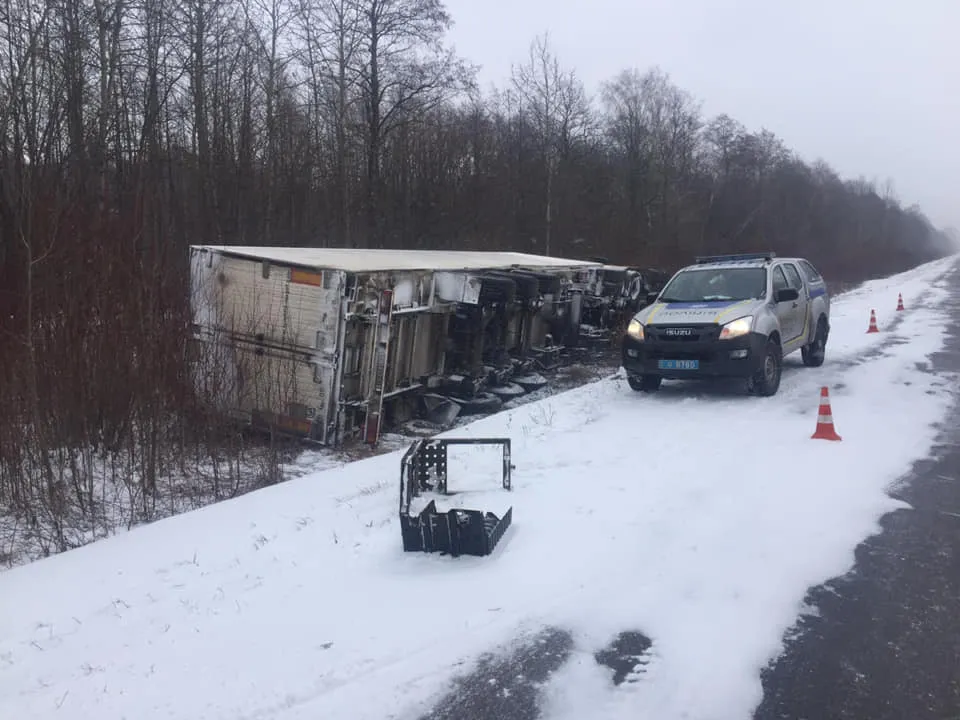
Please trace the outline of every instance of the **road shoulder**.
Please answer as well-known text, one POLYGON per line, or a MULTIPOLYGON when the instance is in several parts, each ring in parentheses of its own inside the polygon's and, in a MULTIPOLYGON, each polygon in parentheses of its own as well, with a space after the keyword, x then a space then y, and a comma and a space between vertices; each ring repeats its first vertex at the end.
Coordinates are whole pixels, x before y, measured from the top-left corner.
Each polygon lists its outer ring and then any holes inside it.
MULTIPOLYGON (((753 720, 820 718, 835 720, 952 720, 960 717, 960 438, 960 396, 946 418, 930 457, 917 462, 908 476, 890 493, 912 507, 890 513, 881 520, 882 532, 857 547, 854 570, 808 591, 807 603, 817 611, 801 618, 791 631, 783 654, 762 673, 764 695, 753 720)), ((949 379, 960 370, 960 269, 956 265, 950 274, 950 295, 945 306, 953 319, 944 349, 932 357, 930 371, 949 379)), ((958 392, 955 378, 944 386, 958 392)))

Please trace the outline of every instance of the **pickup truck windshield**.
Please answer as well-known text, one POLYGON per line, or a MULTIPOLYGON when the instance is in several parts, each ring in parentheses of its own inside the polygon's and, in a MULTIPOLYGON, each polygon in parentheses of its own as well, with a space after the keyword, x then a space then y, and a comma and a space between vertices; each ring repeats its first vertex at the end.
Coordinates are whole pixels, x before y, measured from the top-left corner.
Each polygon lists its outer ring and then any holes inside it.
POLYGON ((736 268, 690 269, 681 272, 663 289, 659 302, 712 302, 762 299, 766 293, 766 269, 761 267, 736 268))

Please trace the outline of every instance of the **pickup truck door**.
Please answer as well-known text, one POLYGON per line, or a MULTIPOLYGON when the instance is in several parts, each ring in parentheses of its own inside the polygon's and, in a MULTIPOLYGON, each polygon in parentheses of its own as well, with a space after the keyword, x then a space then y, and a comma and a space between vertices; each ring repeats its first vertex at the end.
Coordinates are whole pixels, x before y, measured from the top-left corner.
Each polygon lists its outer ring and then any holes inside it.
POLYGON ((795 265, 790 263, 784 263, 782 266, 788 287, 796 289, 800 295, 795 303, 784 303, 791 312, 791 328, 789 334, 784 328, 785 342, 798 341, 806 333, 808 308, 810 303, 809 290, 803 281, 795 265))
MULTIPOLYGON (((798 300, 779 303, 775 306, 782 334, 782 342, 785 352, 791 351, 787 346, 803 331, 802 326, 803 318, 801 304, 803 298, 802 293, 798 300)), ((784 272, 783 266, 775 266, 773 270, 772 286, 774 297, 779 290, 791 287, 784 272)))

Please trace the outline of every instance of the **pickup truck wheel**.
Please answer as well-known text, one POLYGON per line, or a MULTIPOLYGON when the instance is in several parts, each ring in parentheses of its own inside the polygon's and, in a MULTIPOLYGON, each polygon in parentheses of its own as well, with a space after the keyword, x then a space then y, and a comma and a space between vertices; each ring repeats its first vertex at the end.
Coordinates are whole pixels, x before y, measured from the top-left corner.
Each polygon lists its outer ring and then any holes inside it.
POLYGON ((643 376, 627 375, 628 384, 632 390, 639 392, 653 393, 659 389, 662 381, 662 377, 657 375, 641 375, 643 376))
POLYGON ((782 353, 780 345, 774 340, 769 340, 766 346, 761 366, 753 378, 751 384, 753 392, 762 397, 767 397, 775 395, 779 388, 782 372, 782 353))
POLYGON ((823 365, 825 358, 825 348, 827 340, 827 324, 824 318, 819 319, 813 341, 807 345, 801 348, 801 356, 804 365, 808 367, 819 367, 823 365))

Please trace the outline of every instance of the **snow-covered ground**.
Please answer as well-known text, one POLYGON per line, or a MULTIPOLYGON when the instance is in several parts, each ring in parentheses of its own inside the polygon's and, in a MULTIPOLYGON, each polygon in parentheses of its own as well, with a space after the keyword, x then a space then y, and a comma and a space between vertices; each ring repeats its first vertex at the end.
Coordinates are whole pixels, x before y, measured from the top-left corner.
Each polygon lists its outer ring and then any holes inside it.
MULTIPOLYGON (((491 558, 453 558, 402 552, 397 517, 399 452, 315 473, 0 574, 0 718, 95 720, 178 718, 185 720, 375 720, 419 717, 478 656, 549 625, 573 633, 575 652, 543 689, 544 717, 554 720, 581 718, 747 718, 761 696, 760 669, 781 650, 783 635, 802 611, 806 589, 851 568, 855 546, 876 529, 879 516, 899 505, 886 491, 928 448, 951 400, 948 379, 923 371, 924 362, 944 341, 943 284, 955 257, 862 288, 835 301, 827 363, 815 370, 788 358, 780 394, 766 400, 708 387, 667 384, 653 396, 632 393, 621 378, 605 380, 462 427, 450 435, 513 437, 514 489, 475 496, 514 507, 514 523, 491 558), (622 630, 638 629, 653 639, 650 664, 641 681, 616 687, 592 655, 622 630), (840 443, 812 441, 821 384, 829 386, 840 443), (870 309, 876 307, 881 334, 866 334, 870 309), (902 292, 907 310, 896 314, 897 292, 902 292)), ((487 465, 479 455, 462 467, 472 485, 487 465)))

